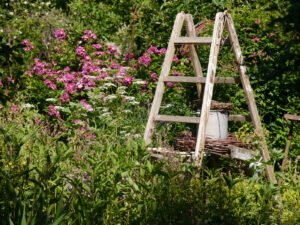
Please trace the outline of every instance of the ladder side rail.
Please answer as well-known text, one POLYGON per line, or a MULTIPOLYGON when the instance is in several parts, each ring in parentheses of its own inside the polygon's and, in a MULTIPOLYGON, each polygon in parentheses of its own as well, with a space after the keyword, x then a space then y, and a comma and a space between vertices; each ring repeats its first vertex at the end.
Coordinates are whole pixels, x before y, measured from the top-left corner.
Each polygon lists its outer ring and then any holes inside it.
POLYGON ((179 37, 183 24, 184 20, 184 13, 178 13, 176 17, 171 35, 168 45, 162 68, 157 86, 155 93, 154 99, 152 104, 151 109, 145 131, 144 136, 144 140, 146 145, 150 144, 151 142, 151 137, 155 127, 155 123, 154 119, 158 114, 160 106, 162 101, 164 90, 164 83, 163 78, 167 76, 169 76, 168 75, 170 71, 173 58, 175 53, 175 49, 174 40, 178 37, 179 37))
MULTIPOLYGON (((226 24, 229 34, 230 43, 231 43, 235 57, 235 59, 238 65, 240 75, 240 79, 243 87, 250 114, 255 130, 255 132, 261 140, 261 153, 264 160, 269 161, 270 157, 267 146, 265 137, 263 131, 262 126, 257 107, 255 102, 253 90, 250 84, 249 78, 246 73, 246 68, 244 65, 244 61, 241 49, 236 32, 232 18, 230 14, 226 14, 226 24)), ((272 165, 267 165, 266 170, 268 179, 273 183, 277 183, 272 165)))
POLYGON ((196 165, 201 168, 201 166, 204 153, 206 133, 206 129, 209 115, 212 97, 216 71, 218 55, 221 43, 223 29, 224 27, 224 13, 221 12, 216 14, 213 33, 213 37, 210 51, 209 62, 207 72, 206 81, 202 106, 199 126, 197 136, 197 140, 196 144, 195 155, 196 165))
MULTIPOLYGON (((194 44, 189 44, 189 52, 196 77, 203 77, 203 73, 201 64, 195 47, 194 44)), ((193 20, 193 18, 191 14, 186 14, 185 17, 186 26, 186 30, 188 37, 196 37, 196 33, 195 26, 193 20)), ((196 84, 197 88, 198 98, 200 98, 201 94, 202 84, 200 83, 198 83, 196 84)))

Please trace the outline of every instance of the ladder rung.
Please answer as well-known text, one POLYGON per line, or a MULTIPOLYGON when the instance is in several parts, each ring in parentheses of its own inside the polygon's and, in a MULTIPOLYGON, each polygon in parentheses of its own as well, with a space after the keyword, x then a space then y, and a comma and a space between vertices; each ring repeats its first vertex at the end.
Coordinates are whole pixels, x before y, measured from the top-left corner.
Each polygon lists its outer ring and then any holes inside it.
POLYGON ((195 44, 202 45, 211 44, 212 40, 212 37, 179 37, 175 39, 174 43, 177 44, 195 44))
POLYGON ((240 122, 247 121, 250 119, 246 116, 242 115, 229 115, 228 119, 229 121, 240 122))
POLYGON ((299 115, 286 114, 285 113, 284 118, 288 120, 300 121, 300 116, 299 115))
MULTIPOLYGON (((182 76, 166 76, 163 80, 163 81, 168 82, 175 82, 192 83, 205 83, 206 81, 206 77, 200 77, 182 76)), ((215 83, 224 83, 231 84, 240 83, 239 78, 231 77, 216 77, 215 79, 215 83)))
POLYGON ((158 115, 155 117, 155 121, 173 122, 177 122, 190 123, 198 124, 200 121, 200 117, 196 117, 180 116, 163 115, 158 115))

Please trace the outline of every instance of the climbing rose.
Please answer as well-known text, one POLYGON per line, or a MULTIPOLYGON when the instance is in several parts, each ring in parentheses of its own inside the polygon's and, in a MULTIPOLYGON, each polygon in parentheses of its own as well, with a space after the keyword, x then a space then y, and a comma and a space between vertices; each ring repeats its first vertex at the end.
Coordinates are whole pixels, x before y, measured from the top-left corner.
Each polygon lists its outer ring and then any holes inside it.
POLYGON ((55 38, 59 40, 63 40, 66 39, 66 34, 63 28, 59 28, 61 29, 57 29, 54 33, 55 38))

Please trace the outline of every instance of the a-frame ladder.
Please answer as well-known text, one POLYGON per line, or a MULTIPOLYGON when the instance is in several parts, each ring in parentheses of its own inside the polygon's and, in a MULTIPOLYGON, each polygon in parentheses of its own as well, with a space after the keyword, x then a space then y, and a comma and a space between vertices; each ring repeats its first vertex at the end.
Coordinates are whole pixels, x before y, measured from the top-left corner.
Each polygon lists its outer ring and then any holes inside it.
MULTIPOLYGON (((198 128, 197 139, 194 157, 197 166, 201 167, 204 152, 206 135, 205 136, 212 98, 214 83, 234 83, 235 79, 226 77, 216 77, 217 60, 222 41, 222 35, 224 28, 228 31, 230 43, 234 53, 240 76, 240 80, 244 91, 256 135, 260 138, 261 146, 261 155, 265 161, 270 161, 270 158, 260 119, 254 97, 253 91, 249 82, 249 78, 246 74, 246 69, 240 46, 232 18, 228 12, 220 12, 216 14, 212 38, 208 37, 196 37, 196 32, 191 14, 178 13, 176 17, 160 75, 151 109, 145 131, 144 138, 146 145, 150 144, 152 135, 155 129, 155 125, 156 121, 163 121, 193 123, 198 124, 198 128), (199 98, 200 97, 202 84, 205 84, 204 92, 200 117, 171 116, 163 115, 159 115, 159 110, 161 105, 166 81, 179 82, 185 82, 196 83, 199 98), (169 76, 172 62, 175 52, 175 45, 179 44, 188 44, 193 67, 196 75, 195 77, 181 77, 169 76), (206 77, 203 77, 201 65, 194 45, 204 45, 211 44, 208 67, 206 77), (187 37, 181 37, 180 34, 185 21, 187 37)), ((273 167, 267 164, 266 169, 267 177, 272 183, 276 183, 273 167)))

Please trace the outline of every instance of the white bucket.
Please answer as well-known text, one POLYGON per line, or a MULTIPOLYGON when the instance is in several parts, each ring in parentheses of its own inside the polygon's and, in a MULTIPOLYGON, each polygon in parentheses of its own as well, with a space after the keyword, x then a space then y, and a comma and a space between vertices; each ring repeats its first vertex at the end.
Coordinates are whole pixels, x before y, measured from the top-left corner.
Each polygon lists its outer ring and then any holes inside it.
POLYGON ((206 137, 214 139, 226 139, 228 136, 228 114, 227 112, 211 110, 209 114, 208 125, 207 123, 206 133, 206 137))

